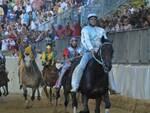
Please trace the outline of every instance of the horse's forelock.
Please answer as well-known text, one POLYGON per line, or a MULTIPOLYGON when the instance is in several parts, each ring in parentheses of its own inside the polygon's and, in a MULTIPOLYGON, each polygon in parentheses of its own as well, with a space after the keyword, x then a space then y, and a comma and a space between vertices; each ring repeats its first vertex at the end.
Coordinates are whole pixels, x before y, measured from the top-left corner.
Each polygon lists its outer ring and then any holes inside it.
POLYGON ((24 59, 25 65, 28 67, 32 66, 31 65, 31 59, 29 55, 26 55, 24 59))

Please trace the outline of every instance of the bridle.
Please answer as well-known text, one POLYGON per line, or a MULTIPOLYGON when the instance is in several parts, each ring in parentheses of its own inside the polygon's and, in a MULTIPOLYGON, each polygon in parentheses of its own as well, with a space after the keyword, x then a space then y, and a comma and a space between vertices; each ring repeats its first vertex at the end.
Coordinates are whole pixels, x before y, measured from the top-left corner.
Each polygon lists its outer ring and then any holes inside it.
POLYGON ((100 46, 97 52, 98 52, 100 53, 96 53, 100 55, 100 59, 97 59, 93 53, 92 56, 96 62, 100 64, 101 66, 102 64, 102 68, 103 67, 105 72, 108 73, 108 69, 104 63, 104 61, 102 57, 102 49, 101 48, 105 45, 111 45, 113 44, 109 42, 105 42, 101 45, 103 46, 100 46))

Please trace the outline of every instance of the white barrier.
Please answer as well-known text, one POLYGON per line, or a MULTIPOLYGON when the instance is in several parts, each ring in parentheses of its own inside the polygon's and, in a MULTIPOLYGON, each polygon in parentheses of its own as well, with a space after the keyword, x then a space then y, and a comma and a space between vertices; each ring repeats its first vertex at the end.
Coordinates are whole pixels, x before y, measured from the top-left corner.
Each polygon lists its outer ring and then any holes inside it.
POLYGON ((117 86, 117 88, 116 90, 122 94, 120 95, 124 95, 126 96, 135 98, 140 99, 150 100, 150 87, 149 89, 150 83, 150 65, 137 65, 139 66, 131 65, 113 65, 112 71, 110 72, 110 76, 112 76, 117 86))

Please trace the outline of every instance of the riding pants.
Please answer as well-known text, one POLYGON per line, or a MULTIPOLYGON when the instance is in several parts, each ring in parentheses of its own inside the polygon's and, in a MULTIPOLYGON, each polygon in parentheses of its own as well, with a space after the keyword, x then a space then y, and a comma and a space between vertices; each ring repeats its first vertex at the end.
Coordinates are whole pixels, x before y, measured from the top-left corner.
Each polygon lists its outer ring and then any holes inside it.
POLYGON ((65 62, 62 68, 60 74, 59 72, 59 77, 57 81, 56 82, 55 86, 56 88, 60 88, 61 84, 61 83, 63 76, 67 70, 68 70, 71 65, 69 63, 65 62))
POLYGON ((92 54, 89 52, 85 52, 87 53, 84 53, 80 61, 80 62, 75 69, 72 76, 72 81, 71 82, 72 88, 71 92, 76 92, 78 89, 81 78, 84 70, 88 62, 92 57, 92 54))

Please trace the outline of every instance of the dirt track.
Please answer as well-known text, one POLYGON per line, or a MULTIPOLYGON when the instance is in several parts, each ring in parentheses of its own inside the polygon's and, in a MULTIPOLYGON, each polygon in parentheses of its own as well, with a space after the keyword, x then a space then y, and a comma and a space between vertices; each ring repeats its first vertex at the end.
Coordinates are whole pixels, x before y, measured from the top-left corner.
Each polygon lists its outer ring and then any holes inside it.
MULTIPOLYGON (((23 96, 21 95, 12 95, 10 96, 9 94, 9 96, 5 98, 1 98, 0 101, 0 113, 63 113, 65 112, 62 99, 61 98, 60 105, 57 106, 59 107, 55 107, 55 105, 50 104, 46 98, 44 96, 41 101, 35 100, 33 104, 33 107, 29 109, 25 109, 25 108, 24 104, 25 105, 23 96)), ((125 110, 122 110, 118 108, 112 107, 110 111, 110 113, 130 113, 125 110)), ((93 102, 90 102, 90 111, 93 113, 94 113, 94 107, 93 102)), ((71 111, 71 105, 69 104, 67 112, 69 113, 73 113, 71 111)), ((104 108, 102 104, 102 113, 104 113, 104 108)))

